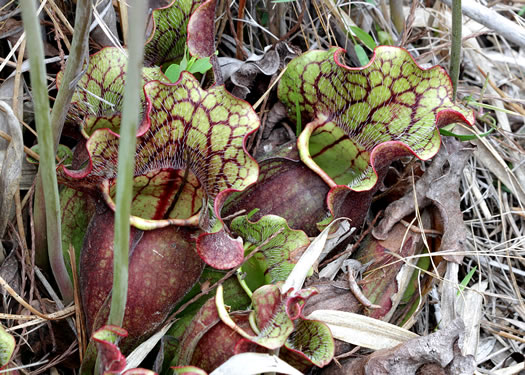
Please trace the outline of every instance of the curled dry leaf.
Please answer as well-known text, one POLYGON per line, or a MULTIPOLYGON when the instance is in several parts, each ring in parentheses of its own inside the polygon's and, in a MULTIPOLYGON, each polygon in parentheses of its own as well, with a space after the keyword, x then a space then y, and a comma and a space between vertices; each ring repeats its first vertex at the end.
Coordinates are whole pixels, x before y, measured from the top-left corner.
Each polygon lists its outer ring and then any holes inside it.
POLYGON ((253 86, 256 81, 256 76, 259 74, 270 77, 277 73, 279 69, 283 68, 287 62, 297 56, 297 52, 285 43, 280 42, 274 47, 267 47, 263 55, 252 55, 244 61, 228 57, 223 57, 219 58, 219 63, 224 73, 224 78, 227 79, 229 78, 234 86, 232 94, 240 98, 245 98, 250 93, 253 86))
MULTIPOLYGON (((444 231, 441 244, 441 251, 451 252, 443 256, 446 260, 461 263, 463 256, 454 253, 464 251, 463 246, 466 240, 467 233, 463 220, 463 215, 460 208, 460 198, 459 189, 460 177, 467 162, 474 150, 472 146, 461 142, 451 137, 447 137, 444 141, 444 146, 422 176, 415 184, 415 192, 419 209, 426 207, 430 204, 434 204, 439 210, 444 226, 444 231)), ((411 189, 405 196, 389 205, 385 211, 384 218, 372 232, 373 236, 381 240, 386 239, 392 227, 404 217, 415 211, 414 193, 411 189)))
POLYGON ((390 349, 382 349, 362 358, 347 361, 342 363, 342 368, 333 365, 326 370, 325 374, 351 374, 374 375, 389 374, 404 375, 415 374, 422 366, 431 364, 436 365, 447 375, 464 374, 473 374, 475 369, 475 361, 472 355, 462 356, 459 348, 462 344, 462 337, 464 329, 464 325, 461 319, 456 319, 445 328, 427 336, 415 338, 390 349))
MULTIPOLYGON (((397 224, 392 229, 385 240, 377 240, 369 234, 353 257, 363 264, 371 262, 360 284, 363 294, 373 303, 380 306, 380 308, 366 311, 365 315, 378 319, 389 321, 404 296, 414 270, 414 263, 418 262, 412 257, 421 253, 425 246, 423 235, 411 231, 401 224, 397 224)), ((428 213, 422 213, 422 224, 426 229, 429 225, 430 219, 428 213)))

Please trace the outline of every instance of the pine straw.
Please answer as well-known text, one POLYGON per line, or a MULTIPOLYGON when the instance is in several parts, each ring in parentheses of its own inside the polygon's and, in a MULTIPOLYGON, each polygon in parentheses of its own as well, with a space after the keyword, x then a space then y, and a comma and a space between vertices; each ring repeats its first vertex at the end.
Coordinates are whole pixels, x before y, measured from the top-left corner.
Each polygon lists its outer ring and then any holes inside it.
MULTIPOLYGON (((525 360, 515 353, 525 353, 525 195, 522 190, 525 186, 525 110, 524 51, 513 49, 506 40, 464 17, 463 71, 458 93, 459 98, 471 97, 473 101, 499 107, 497 111, 476 108, 478 116, 476 132, 483 133, 491 127, 480 118, 485 112, 496 119, 497 131, 490 136, 477 141, 478 150, 464 171, 461 186, 463 216, 470 233, 464 251, 465 257, 460 269, 459 280, 473 268, 478 267, 469 285, 487 280, 488 287, 483 293, 483 313, 480 325, 480 336, 477 359, 479 373, 509 374, 516 373, 516 363, 525 360)), ((301 45, 303 49, 322 48, 338 45, 349 50, 349 64, 356 64, 352 40, 343 30, 350 25, 356 25, 375 36, 376 27, 388 33, 396 44, 406 47, 417 59, 420 64, 441 64, 448 68, 450 41, 450 10, 439 1, 428 2, 434 6, 426 9, 421 1, 411 8, 406 6, 407 26, 402 33, 398 33, 390 22, 387 0, 376 0, 377 7, 365 1, 352 2, 352 13, 349 15, 349 3, 339 0, 311 0, 311 7, 305 9, 303 1, 276 4, 260 1, 247 2, 244 14, 244 45, 238 46, 236 34, 226 25, 236 25, 239 3, 219 0, 217 28, 220 43, 218 48, 222 56, 235 56, 238 47, 244 55, 261 54, 266 46, 274 44, 283 36, 291 43, 301 45), (261 21, 261 8, 268 9, 269 19, 265 22, 261 21), (290 36, 286 33, 294 28, 299 18, 301 23, 290 36)), ((16 222, 8 228, 6 237, 18 245, 21 262, 21 297, 30 303, 39 300, 40 309, 44 314, 55 311, 66 311, 56 303, 44 302, 39 295, 45 290, 35 281, 34 248, 25 244, 23 233, 17 230, 16 222)), ((61 1, 49 0, 44 9, 52 20, 45 28, 57 37, 59 51, 68 52, 71 27, 60 9, 61 1)), ((417 332, 432 332, 440 310, 446 310, 450 306, 440 306, 442 299, 442 287, 435 287, 430 293, 419 313, 414 328, 417 332)), ((15 315, 13 319, 1 321, 15 332, 19 351, 23 351, 34 344, 34 334, 29 338, 32 329, 15 315)), ((501 3, 494 0, 487 5, 512 21, 523 24, 524 20, 517 15, 523 5, 520 1, 501 3)), ((54 357, 47 356, 28 366, 35 373, 42 372, 62 359, 62 354, 54 357)), ((23 228, 21 212, 28 216, 27 204, 31 189, 22 201, 17 200, 18 228, 23 228)), ((19 50, 13 52, 11 60, 0 59, 11 70, 22 62, 19 50)), ((47 341, 42 329, 43 322, 34 315, 38 335, 47 341)), ((56 346, 55 330, 49 330, 52 344, 56 346)), ((64 354, 77 350, 72 345, 60 352, 64 354)), ((2 310, 6 313, 19 314, 23 309, 16 307, 14 312, 2 310)), ((43 275, 37 272, 40 282, 44 282, 43 275)), ((9 10, 10 1, 3 7, 9 10)), ((10 301, 6 296, 4 306, 10 301)), ((103 27, 108 34, 110 27, 103 27)), ((125 14, 120 14, 126 22, 125 14)))

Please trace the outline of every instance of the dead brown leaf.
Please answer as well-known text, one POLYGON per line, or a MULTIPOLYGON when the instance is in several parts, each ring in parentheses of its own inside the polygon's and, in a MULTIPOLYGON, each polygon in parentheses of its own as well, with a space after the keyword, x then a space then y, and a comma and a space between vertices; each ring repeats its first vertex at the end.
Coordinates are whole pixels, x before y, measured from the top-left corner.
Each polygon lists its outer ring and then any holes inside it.
MULTIPOLYGON (((460 198, 459 190, 460 176, 468 160, 472 155, 474 148, 468 143, 461 142, 451 137, 443 138, 443 147, 423 175, 415 184, 415 193, 417 201, 417 206, 421 209, 431 204, 435 205, 439 210, 444 227, 444 231, 440 250, 451 253, 444 256, 445 260, 461 263, 463 256, 454 253, 464 250, 463 245, 466 240, 467 233, 463 220, 463 215, 460 208, 460 198)), ((405 196, 386 207, 384 218, 372 232, 373 236, 381 240, 386 239, 391 228, 404 217, 415 211, 415 204, 414 193, 411 189, 405 196)))
POLYGON ((345 362, 339 367, 333 363, 323 374, 335 375, 340 374, 368 375, 397 374, 395 375, 432 374, 458 375, 474 373, 475 367, 474 357, 470 355, 465 356, 461 355, 460 347, 462 343, 464 328, 464 322, 460 319, 456 319, 445 328, 427 336, 416 338, 390 349, 379 350, 371 354, 358 359, 352 359, 345 362))

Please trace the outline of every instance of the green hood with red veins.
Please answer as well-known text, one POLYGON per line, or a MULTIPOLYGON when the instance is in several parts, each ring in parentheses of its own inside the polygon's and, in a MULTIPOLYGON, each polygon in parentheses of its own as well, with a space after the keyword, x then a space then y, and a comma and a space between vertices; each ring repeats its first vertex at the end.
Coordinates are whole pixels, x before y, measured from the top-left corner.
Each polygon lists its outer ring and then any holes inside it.
POLYGON ((218 313, 223 322, 244 338, 265 348, 272 350, 284 347, 310 363, 320 367, 327 365, 332 360, 334 353, 334 343, 330 329, 324 323, 304 318, 302 312, 307 301, 312 295, 317 294, 317 290, 313 288, 306 288, 296 292, 292 290, 282 294, 278 283, 261 286, 252 294, 252 301, 255 327, 253 327, 258 334, 254 336, 244 330, 233 321, 226 310, 222 296, 222 289, 217 291, 217 295, 215 300, 218 313))
POLYGON ((367 191, 373 188, 378 180, 377 172, 396 158, 407 155, 414 155, 423 160, 433 157, 440 148, 439 127, 455 122, 472 123, 473 117, 471 112, 454 104, 451 100, 452 89, 449 77, 441 67, 421 69, 406 50, 396 47, 382 46, 376 48, 370 63, 365 67, 351 68, 341 63, 343 49, 333 48, 328 51, 310 51, 295 59, 290 63, 280 82, 278 93, 280 99, 287 106, 292 117, 300 113, 302 123, 306 125, 297 142, 302 161, 322 177, 330 187, 345 186, 354 191, 367 191))
MULTIPOLYGON (((244 147, 245 137, 258 128, 259 119, 249 104, 232 96, 221 85, 203 91, 196 79, 186 71, 176 84, 167 84, 157 81, 148 82, 144 88, 147 105, 141 131, 138 135, 135 158, 134 189, 132 208, 132 224, 141 229, 151 229, 173 224, 178 225, 198 225, 198 214, 205 199, 213 200, 222 192, 229 190, 241 190, 257 180, 258 168, 256 162, 247 154, 244 147)), ((100 189, 108 205, 113 209, 117 166, 118 135, 112 129, 96 129, 86 142, 89 158, 87 166, 81 170, 70 170, 62 166, 58 173, 62 182, 74 188, 94 190, 100 189)))
MULTIPOLYGON (((118 133, 120 127, 123 93, 127 68, 127 55, 124 50, 114 47, 107 47, 90 56, 89 62, 85 67, 85 73, 78 82, 78 87, 72 98, 70 110, 68 116, 73 120, 80 124, 82 133, 86 139, 97 129, 108 128, 118 133)), ((143 83, 154 80, 169 82, 159 67, 143 68, 143 83)), ((61 86, 62 72, 57 75, 57 85, 61 86)))
POLYGON ((144 49, 144 61, 147 66, 159 66, 166 62, 171 61, 183 55, 185 47, 188 22, 191 16, 205 0, 173 0, 170 5, 153 10, 150 24, 151 32, 144 49))

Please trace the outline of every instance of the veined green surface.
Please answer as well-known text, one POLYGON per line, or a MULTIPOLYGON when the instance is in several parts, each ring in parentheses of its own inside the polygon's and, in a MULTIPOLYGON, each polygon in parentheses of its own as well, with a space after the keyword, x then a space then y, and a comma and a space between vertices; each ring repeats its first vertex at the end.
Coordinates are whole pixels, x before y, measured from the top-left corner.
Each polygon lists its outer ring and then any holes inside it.
POLYGON ((0 369, 3 369, 10 361, 14 351, 16 344, 14 337, 10 334, 0 325, 0 369))
POLYGON ((152 32, 145 46, 145 63, 150 66, 155 65, 159 66, 178 57, 181 57, 184 52, 184 46, 186 42, 187 26, 191 15, 205 0, 173 0, 171 4, 163 8, 156 9, 152 11, 153 27, 152 32))
MULTIPOLYGON (((221 191, 228 189, 241 190, 257 180, 258 170, 256 162, 244 151, 245 136, 259 127, 259 119, 249 104, 234 97, 221 86, 215 86, 206 91, 201 88, 198 81, 186 71, 177 84, 166 84, 155 80, 145 85, 147 108, 142 132, 137 141, 132 215, 147 220, 187 219, 199 212, 204 196, 213 200, 221 191)), ((97 129, 89 138, 86 145, 90 158, 88 166, 82 170, 72 171, 65 168, 58 170, 63 183, 79 188, 103 188, 107 202, 112 207, 117 163, 118 135, 109 129, 97 129)), ((171 224, 165 221, 161 226, 171 224)))
POLYGON ((242 237, 245 243, 250 243, 245 253, 250 253, 256 247, 261 246, 258 252, 242 266, 242 271, 247 273, 247 281, 251 289, 254 290, 264 284, 270 284, 286 280, 303 250, 308 246, 310 242, 307 235, 302 231, 290 229, 285 219, 274 215, 267 215, 255 222, 250 221, 246 215, 233 219, 230 228, 242 237), (274 237, 269 241, 265 243, 273 234, 282 229, 282 232, 274 237))
MULTIPOLYGON (((108 47, 90 56, 89 62, 85 67, 85 73, 80 80, 72 99, 69 117, 81 123, 81 131, 87 139, 97 128, 109 128, 116 132, 119 131, 127 65, 127 55, 125 51, 115 47, 108 47)), ((143 68, 143 82, 158 80, 165 82, 170 82, 162 73, 159 67, 143 68)), ((57 85, 61 85, 62 73, 57 74, 57 85)))
POLYGON ((327 175, 331 185, 347 185, 354 190, 369 190, 378 180, 370 160, 375 147, 387 142, 395 142, 404 146, 407 151, 422 159, 429 159, 439 151, 440 137, 436 125, 458 121, 473 122, 472 112, 451 103, 452 89, 449 77, 441 67, 434 67, 426 70, 419 67, 407 51, 396 47, 381 46, 376 48, 371 62, 363 68, 349 68, 340 61, 343 50, 336 48, 325 51, 309 51, 291 62, 281 80, 278 93, 279 97, 288 108, 290 116, 296 117, 296 105, 299 105, 303 124, 307 120, 311 121, 311 134, 301 153, 302 160, 310 159, 327 175))

